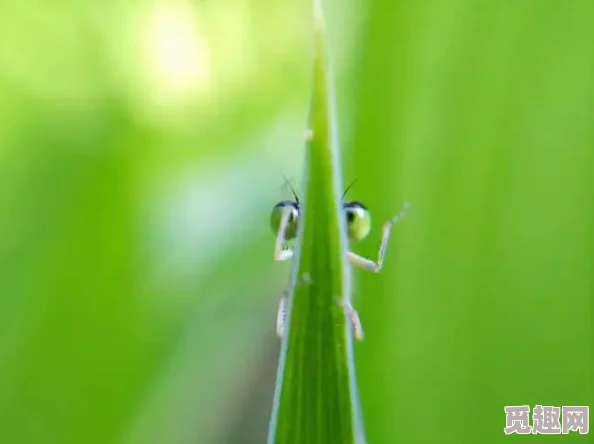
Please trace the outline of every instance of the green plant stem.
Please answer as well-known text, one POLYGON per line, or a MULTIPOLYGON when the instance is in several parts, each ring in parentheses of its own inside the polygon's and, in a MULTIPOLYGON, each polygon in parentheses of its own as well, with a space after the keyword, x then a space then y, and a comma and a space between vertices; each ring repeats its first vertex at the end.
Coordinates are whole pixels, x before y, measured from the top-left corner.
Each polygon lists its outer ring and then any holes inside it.
POLYGON ((353 355, 351 326, 344 307, 350 300, 351 287, 350 268, 346 258, 347 240, 341 209, 341 177, 331 74, 326 58, 323 15, 320 3, 314 1, 314 44, 315 50, 312 97, 309 122, 312 137, 306 142, 305 180, 306 188, 295 254, 287 317, 287 326, 283 340, 278 370, 274 403, 269 432, 268 444, 309 443, 364 443, 364 438, 358 404, 353 355), (309 278, 310 284, 294 286, 305 277, 309 278))

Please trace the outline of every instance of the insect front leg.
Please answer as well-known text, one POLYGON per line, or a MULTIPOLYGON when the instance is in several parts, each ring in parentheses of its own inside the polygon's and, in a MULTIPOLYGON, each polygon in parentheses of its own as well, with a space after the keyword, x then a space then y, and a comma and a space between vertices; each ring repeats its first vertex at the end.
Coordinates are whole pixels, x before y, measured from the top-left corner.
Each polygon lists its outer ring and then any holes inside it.
POLYGON ((408 209, 410 208, 410 204, 407 201, 404 205, 402 210, 393 218, 385 222, 382 231, 382 236, 379 248, 377 262, 359 255, 349 250, 347 254, 349 260, 353 265, 371 272, 377 273, 381 271, 392 227, 407 214, 408 209))
POLYGON ((284 261, 293 258, 293 252, 292 248, 285 248, 286 237, 286 233, 289 222, 291 215, 291 211, 284 211, 277 234, 275 242, 274 255, 274 260, 279 261, 284 261))

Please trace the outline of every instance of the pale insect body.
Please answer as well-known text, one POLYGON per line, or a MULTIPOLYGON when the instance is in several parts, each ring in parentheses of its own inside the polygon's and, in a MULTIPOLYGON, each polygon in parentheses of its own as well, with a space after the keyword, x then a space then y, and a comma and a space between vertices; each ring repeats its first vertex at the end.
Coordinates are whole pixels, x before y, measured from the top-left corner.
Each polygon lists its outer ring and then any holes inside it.
MULTIPOLYGON (((292 259, 294 249, 285 243, 294 239, 298 236, 298 225, 301 208, 296 192, 291 188, 295 201, 287 200, 277 203, 273 208, 270 219, 272 229, 276 237, 274 255, 275 261, 283 261, 292 259)), ((342 202, 342 209, 346 219, 348 237, 350 241, 358 241, 366 238, 371 230, 371 217, 369 211, 362 203, 356 201, 342 202)), ((406 215, 409 206, 406 202, 403 209, 395 216, 384 223, 382 231, 382 236, 376 261, 361 256, 349 250, 347 256, 349 262, 353 265, 371 272, 378 273, 382 268, 392 226, 406 215)), ((285 329, 286 309, 289 290, 285 289, 282 293, 279 304, 277 319, 277 335, 282 338, 285 329)), ((349 304, 346 308, 352 325, 355 337, 360 341, 363 337, 363 331, 358 314, 349 304)), ((310 284, 306 276, 303 281, 298 281, 297 285, 310 284)), ((343 199, 353 183, 346 189, 343 195, 343 199)))

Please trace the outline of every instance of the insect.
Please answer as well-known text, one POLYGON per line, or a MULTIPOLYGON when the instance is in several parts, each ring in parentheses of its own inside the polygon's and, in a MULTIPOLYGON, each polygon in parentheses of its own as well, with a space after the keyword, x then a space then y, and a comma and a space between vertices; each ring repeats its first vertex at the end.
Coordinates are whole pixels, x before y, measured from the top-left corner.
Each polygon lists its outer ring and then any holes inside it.
MULTIPOLYGON (((284 200, 277 203, 272 210, 270 220, 272 230, 276 237, 274 256, 275 261, 285 261, 293 258, 294 250, 292 246, 287 245, 287 241, 294 240, 298 234, 298 226, 301 210, 301 204, 295 190, 286 179, 295 200, 284 200)), ((359 241, 365 239, 371 231, 371 214, 365 205, 357 201, 344 202, 347 193, 356 181, 353 181, 346 189, 342 197, 342 210, 346 221, 348 241, 359 241)), ((406 202, 398 214, 384 223, 381 240, 376 261, 366 258, 351 251, 347 250, 347 258, 352 265, 374 273, 381 272, 391 231, 393 225, 405 216, 411 204, 406 202)), ((282 337, 285 329, 286 309, 290 290, 286 289, 282 292, 279 304, 277 318, 277 336, 282 337)), ((358 314, 352 307, 348 306, 347 309, 355 336, 360 341, 363 337, 363 331, 358 314)), ((310 284, 309 278, 305 277, 304 281, 299 281, 296 285, 310 284)))

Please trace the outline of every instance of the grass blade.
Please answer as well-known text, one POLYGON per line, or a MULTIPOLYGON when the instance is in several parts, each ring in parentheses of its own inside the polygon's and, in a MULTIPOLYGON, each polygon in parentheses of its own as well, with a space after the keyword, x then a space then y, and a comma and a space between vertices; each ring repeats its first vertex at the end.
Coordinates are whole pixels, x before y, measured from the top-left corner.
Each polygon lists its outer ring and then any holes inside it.
POLYGON ((283 341, 277 377, 277 384, 268 440, 269 444, 339 442, 344 444, 364 442, 361 419, 359 413, 352 347, 352 332, 342 303, 350 298, 350 269, 346 257, 347 240, 341 209, 341 179, 331 73, 326 58, 323 15, 320 3, 314 0, 314 44, 315 50, 312 99, 309 120, 312 135, 306 145, 305 179, 306 187, 292 276, 293 289, 288 303, 287 328, 283 341), (306 275, 310 278, 310 284, 295 287, 295 283, 306 275))

